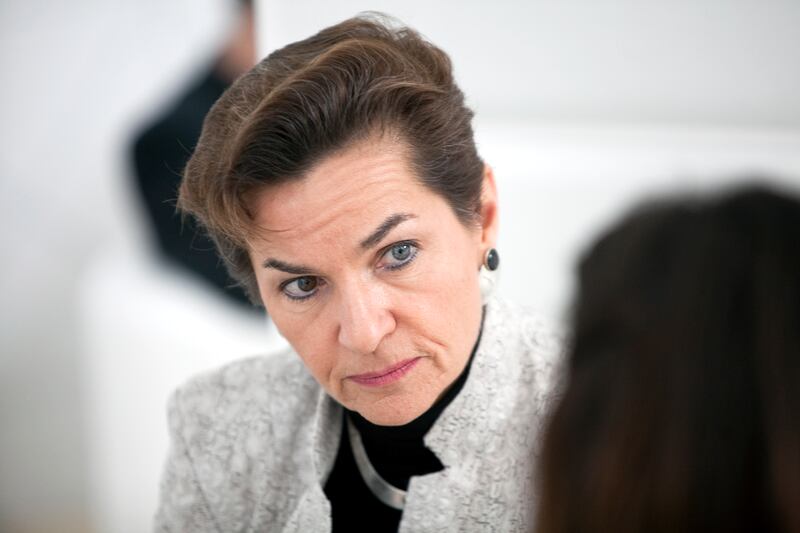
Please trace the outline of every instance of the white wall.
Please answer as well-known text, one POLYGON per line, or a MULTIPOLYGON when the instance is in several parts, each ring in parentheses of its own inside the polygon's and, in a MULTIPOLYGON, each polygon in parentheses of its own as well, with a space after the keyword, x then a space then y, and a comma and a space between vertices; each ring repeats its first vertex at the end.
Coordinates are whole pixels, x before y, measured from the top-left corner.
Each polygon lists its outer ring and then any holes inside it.
POLYGON ((551 122, 669 123, 678 125, 800 127, 800 68, 800 3, 793 0, 596 0, 528 0, 436 2, 425 0, 341 0, 333 3, 321 0, 260 0, 261 49, 266 52, 363 11, 380 11, 394 16, 422 32, 451 55, 460 84, 480 116, 551 122))
MULTIPOLYGON (((142 251, 145 247, 129 185, 124 151, 132 127, 181 83, 218 41, 228 18, 223 0, 83 0, 39 3, 20 0, 5 0, 0 5, 0 161, 0 374, 0 531, 85 531, 91 527, 89 493, 90 451, 89 415, 85 410, 87 369, 77 305, 79 282, 98 251, 109 246, 142 251)), ((115 305, 123 310, 129 303, 121 300, 115 305)))

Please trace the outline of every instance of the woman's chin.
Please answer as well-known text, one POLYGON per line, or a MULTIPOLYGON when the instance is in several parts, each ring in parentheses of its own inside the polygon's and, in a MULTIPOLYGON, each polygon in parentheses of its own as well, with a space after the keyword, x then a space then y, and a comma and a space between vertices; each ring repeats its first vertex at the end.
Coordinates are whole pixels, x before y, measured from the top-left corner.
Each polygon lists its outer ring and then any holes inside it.
POLYGON ((384 426, 399 426, 407 424, 420 416, 427 411, 430 405, 419 401, 419 398, 415 398, 416 401, 406 402, 399 401, 395 402, 387 401, 374 403, 370 405, 363 406, 359 406, 355 409, 360 415, 373 424, 384 426))

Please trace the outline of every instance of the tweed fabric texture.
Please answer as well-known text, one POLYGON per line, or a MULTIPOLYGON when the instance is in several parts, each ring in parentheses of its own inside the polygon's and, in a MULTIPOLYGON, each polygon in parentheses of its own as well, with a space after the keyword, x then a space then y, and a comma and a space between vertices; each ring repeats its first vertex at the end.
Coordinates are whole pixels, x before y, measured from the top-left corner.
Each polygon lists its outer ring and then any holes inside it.
MULTIPOLYGON (((322 489, 337 457, 343 410, 315 381, 296 354, 290 350, 283 353, 240 360, 193 379, 173 393, 169 406, 171 447, 162 478, 160 504, 155 520, 156 532, 327 532, 331 530, 331 508, 322 489)), ((425 436, 425 442, 446 467, 442 471, 411 479, 399 532, 531 531, 533 521, 533 467, 541 426, 558 381, 562 341, 559 332, 543 320, 507 302, 494 298, 487 306, 483 332, 466 384, 425 436)))

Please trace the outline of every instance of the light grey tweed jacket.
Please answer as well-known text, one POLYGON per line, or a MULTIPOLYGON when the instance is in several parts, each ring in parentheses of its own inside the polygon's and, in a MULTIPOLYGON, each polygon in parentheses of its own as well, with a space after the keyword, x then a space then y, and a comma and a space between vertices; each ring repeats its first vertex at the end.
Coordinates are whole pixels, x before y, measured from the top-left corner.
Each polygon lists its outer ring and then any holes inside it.
MULTIPOLYGON (((245 359, 189 381, 172 396, 169 409, 172 444, 162 481, 160 506, 156 516, 156 532, 327 532, 331 530, 331 509, 322 489, 337 457, 343 409, 322 390, 293 351, 273 356, 245 359)), ((560 338, 540 320, 501 300, 492 300, 487 307, 482 337, 466 384, 425 436, 425 442, 446 467, 442 471, 411 479, 399 531, 404 532, 530 531, 532 524, 533 496, 531 482, 536 443, 547 401, 551 394, 561 345, 560 338)))

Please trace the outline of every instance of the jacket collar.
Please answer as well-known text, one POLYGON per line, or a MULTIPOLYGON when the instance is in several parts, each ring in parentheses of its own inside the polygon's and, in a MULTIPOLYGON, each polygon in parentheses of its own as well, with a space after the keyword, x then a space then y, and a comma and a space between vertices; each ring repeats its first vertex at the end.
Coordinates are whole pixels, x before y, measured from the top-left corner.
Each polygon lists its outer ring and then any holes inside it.
POLYGON ((492 436, 503 435, 505 426, 512 421, 511 416, 518 389, 513 380, 518 374, 519 361, 510 352, 508 344, 513 336, 504 334, 508 327, 509 313, 504 302, 494 299, 487 304, 481 339, 473 359, 469 376, 460 393, 443 412, 426 436, 425 443, 433 451, 446 467, 452 467, 462 460, 486 449, 486 440, 492 436))

